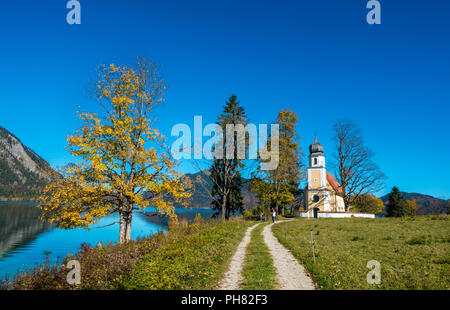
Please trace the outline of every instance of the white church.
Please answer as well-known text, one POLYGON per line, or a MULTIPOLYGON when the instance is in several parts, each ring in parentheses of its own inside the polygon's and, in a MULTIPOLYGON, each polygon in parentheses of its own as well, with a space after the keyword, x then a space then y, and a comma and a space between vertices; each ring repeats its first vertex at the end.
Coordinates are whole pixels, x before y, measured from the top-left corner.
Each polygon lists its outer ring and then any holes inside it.
POLYGON ((309 148, 310 152, 309 159, 309 164, 307 168, 307 185, 305 191, 303 209, 294 213, 297 216, 312 218, 348 218, 353 216, 358 217, 374 218, 375 214, 356 213, 346 212, 343 198, 339 195, 343 192, 335 178, 326 170, 326 163, 323 146, 318 142, 316 136, 314 143, 309 148))

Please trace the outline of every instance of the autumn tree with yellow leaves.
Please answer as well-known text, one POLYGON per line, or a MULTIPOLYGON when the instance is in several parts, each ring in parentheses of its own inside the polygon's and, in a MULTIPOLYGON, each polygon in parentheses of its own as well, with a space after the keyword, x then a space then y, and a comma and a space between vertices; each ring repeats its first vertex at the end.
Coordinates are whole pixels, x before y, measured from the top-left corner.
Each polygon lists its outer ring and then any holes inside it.
POLYGON ((155 64, 140 58, 134 66, 103 65, 99 67, 97 80, 91 92, 93 98, 103 107, 104 111, 101 116, 94 113, 79 113, 84 125, 73 135, 68 135, 68 151, 80 161, 65 168, 57 179, 45 188, 41 201, 42 217, 60 228, 88 228, 102 217, 115 213, 119 213, 120 233, 119 242, 125 242, 131 239, 131 226, 134 211, 143 209, 152 205, 158 212, 176 220, 174 204, 186 205, 191 195, 189 180, 175 171, 176 163, 165 144, 165 139, 156 129, 152 128, 151 113, 154 107, 163 102, 166 85, 158 72, 158 68, 155 64))
POLYGON ((356 199, 353 200, 353 204, 350 208, 351 212, 356 212, 369 213, 374 214, 382 212, 384 207, 383 201, 375 196, 375 195, 367 193, 368 194, 363 194, 359 195, 356 199))
POLYGON ((299 185, 301 181, 305 176, 301 169, 303 164, 301 160, 302 152, 298 141, 299 136, 296 130, 298 119, 297 114, 287 108, 279 112, 276 122, 279 126, 279 162, 277 168, 272 170, 260 171, 254 177, 250 185, 251 189, 258 198, 263 210, 268 207, 276 209, 278 212, 283 213, 286 206, 294 203, 296 196, 300 194, 299 185))

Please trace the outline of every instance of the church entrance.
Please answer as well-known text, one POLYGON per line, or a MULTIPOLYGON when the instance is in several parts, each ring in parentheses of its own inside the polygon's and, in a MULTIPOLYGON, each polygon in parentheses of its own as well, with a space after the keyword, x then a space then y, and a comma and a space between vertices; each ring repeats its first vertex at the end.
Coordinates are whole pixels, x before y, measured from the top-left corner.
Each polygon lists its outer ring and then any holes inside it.
POLYGON ((321 210, 317 207, 313 208, 313 216, 314 218, 318 218, 318 211, 321 210))

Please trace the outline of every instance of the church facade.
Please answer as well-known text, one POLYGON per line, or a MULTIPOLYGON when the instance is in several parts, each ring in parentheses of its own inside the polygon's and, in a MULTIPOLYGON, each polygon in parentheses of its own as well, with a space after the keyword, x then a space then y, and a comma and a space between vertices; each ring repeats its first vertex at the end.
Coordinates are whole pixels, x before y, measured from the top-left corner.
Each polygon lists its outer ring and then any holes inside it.
POLYGON ((332 213, 340 213, 345 212, 345 207, 343 199, 340 195, 342 190, 335 179, 326 169, 326 163, 323 146, 318 142, 316 137, 315 141, 309 148, 310 152, 309 159, 309 164, 307 168, 307 186, 305 187, 304 204, 304 209, 299 216, 319 218, 319 213, 327 212, 332 213))
POLYGON ((353 216, 358 217, 374 218, 376 215, 369 214, 346 212, 343 198, 341 197, 342 191, 340 186, 333 176, 326 169, 326 163, 323 146, 318 142, 316 136, 314 143, 309 148, 310 152, 309 159, 309 164, 307 168, 307 183, 304 194, 303 210, 295 212, 297 216, 312 218, 344 218, 353 216))

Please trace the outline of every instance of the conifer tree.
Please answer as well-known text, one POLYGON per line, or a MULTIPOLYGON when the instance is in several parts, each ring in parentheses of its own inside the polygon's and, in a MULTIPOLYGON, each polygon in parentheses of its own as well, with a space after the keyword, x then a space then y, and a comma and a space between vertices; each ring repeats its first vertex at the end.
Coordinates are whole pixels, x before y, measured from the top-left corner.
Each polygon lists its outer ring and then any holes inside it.
POLYGON ((408 215, 408 214, 405 202, 398 188, 394 186, 391 191, 388 197, 387 214, 390 217, 402 217, 408 215))
POLYGON ((244 109, 240 104, 236 95, 232 95, 226 102, 222 113, 218 118, 219 125, 222 129, 224 134, 224 139, 219 143, 223 143, 223 151, 224 157, 219 159, 215 159, 210 170, 210 179, 213 184, 211 193, 213 209, 220 210, 222 219, 229 219, 231 213, 239 212, 243 212, 243 198, 241 193, 241 189, 243 181, 240 170, 244 165, 242 159, 238 159, 237 152, 238 137, 236 132, 234 132, 234 155, 232 159, 226 158, 227 149, 226 132, 227 125, 234 125, 242 124, 244 127, 247 123, 247 118, 244 109))

